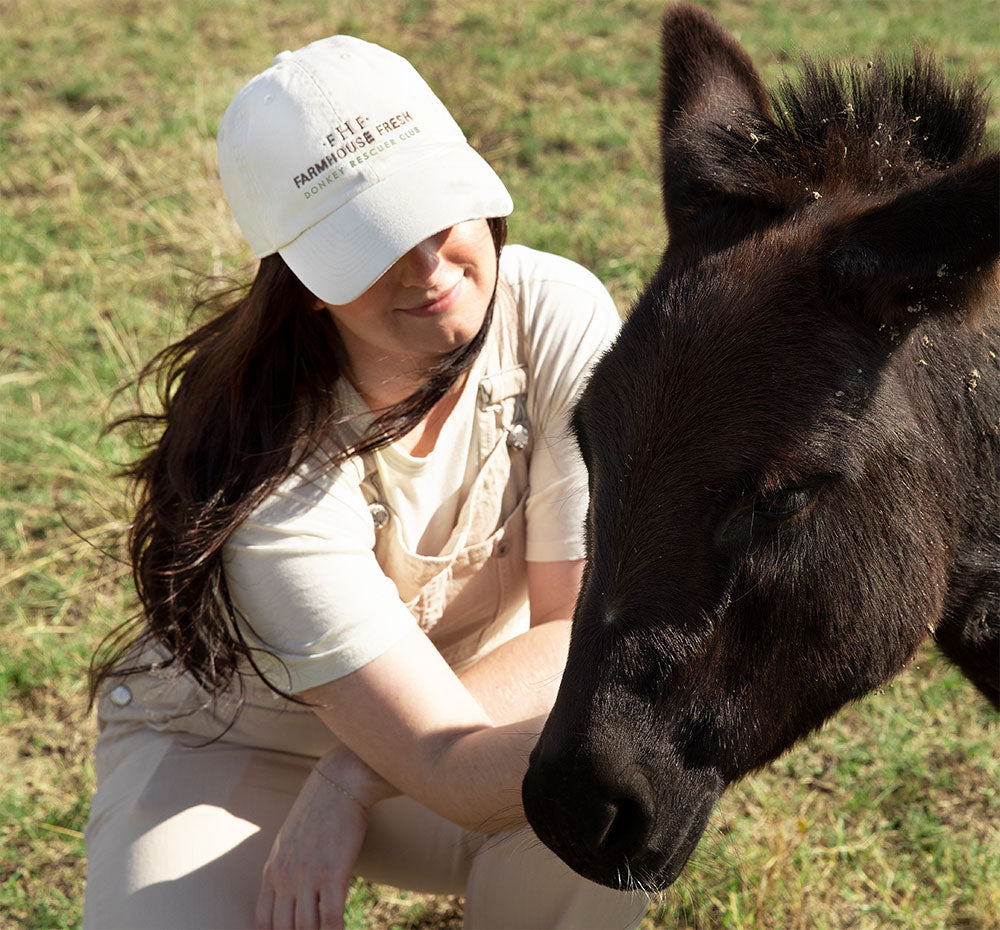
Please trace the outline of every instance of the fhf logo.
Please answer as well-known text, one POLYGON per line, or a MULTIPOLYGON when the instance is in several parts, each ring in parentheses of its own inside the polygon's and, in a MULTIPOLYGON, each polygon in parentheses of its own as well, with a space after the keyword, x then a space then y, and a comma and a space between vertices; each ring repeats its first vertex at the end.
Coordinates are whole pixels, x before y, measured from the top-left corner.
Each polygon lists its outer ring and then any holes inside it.
POLYGON ((318 193, 321 188, 344 174, 347 167, 354 167, 419 131, 415 125, 408 132, 398 137, 392 134, 413 122, 413 118, 408 110, 384 118, 377 122, 366 116, 359 115, 345 120, 326 135, 324 141, 331 151, 322 158, 294 176, 293 180, 296 187, 303 190, 306 198, 318 193))

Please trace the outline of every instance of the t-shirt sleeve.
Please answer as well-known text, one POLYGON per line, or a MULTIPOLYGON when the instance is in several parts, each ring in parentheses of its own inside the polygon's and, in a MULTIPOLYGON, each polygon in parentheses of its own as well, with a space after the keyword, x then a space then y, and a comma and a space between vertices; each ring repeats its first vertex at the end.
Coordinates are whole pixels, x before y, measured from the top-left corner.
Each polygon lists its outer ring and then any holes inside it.
POLYGON ((273 685, 295 692, 320 685, 353 672, 387 650, 415 625, 413 616, 401 601, 394 583, 383 573, 374 556, 374 528, 360 485, 360 470, 351 462, 329 475, 289 478, 237 529, 224 548, 223 558, 227 584, 249 642, 262 648, 254 657, 273 685))
POLYGON ((583 530, 588 495, 586 470, 569 426, 572 410, 594 363, 612 342, 620 327, 620 318, 611 296, 592 273, 565 258, 516 247, 520 277, 515 283, 525 312, 530 373, 528 412, 535 438, 529 472, 530 492, 526 503, 527 533, 527 557, 529 561, 559 561, 579 559, 585 556, 583 530))

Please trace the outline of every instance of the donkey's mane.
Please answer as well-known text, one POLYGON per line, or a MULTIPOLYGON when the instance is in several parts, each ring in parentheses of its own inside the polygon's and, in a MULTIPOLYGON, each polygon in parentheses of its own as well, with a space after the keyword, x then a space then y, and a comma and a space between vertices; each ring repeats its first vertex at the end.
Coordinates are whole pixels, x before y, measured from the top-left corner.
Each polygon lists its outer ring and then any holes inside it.
POLYGON ((840 188, 865 193, 888 192, 982 152, 987 106, 985 94, 970 77, 959 82, 946 77, 933 61, 915 50, 912 61, 900 63, 878 59, 868 64, 803 61, 803 75, 795 83, 786 76, 769 96, 774 116, 740 110, 729 125, 718 125, 713 140, 731 173, 728 181, 742 190, 791 207, 806 199, 840 188))

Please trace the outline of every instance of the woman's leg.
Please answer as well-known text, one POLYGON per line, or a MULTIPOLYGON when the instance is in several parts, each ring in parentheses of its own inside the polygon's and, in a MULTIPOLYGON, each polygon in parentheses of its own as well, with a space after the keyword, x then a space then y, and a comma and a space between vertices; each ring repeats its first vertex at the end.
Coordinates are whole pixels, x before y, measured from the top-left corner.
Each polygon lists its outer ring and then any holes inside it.
POLYGON ((103 734, 97 757, 99 781, 87 830, 88 876, 83 927, 99 930, 149 930, 165 928, 251 928, 262 868, 275 836, 315 759, 255 749, 221 741, 198 747, 196 737, 139 728, 116 738, 113 732, 103 734))
POLYGON ((592 883, 574 872, 542 844, 526 826, 523 831, 492 837, 483 844, 474 859, 467 883, 465 907, 465 927, 469 930, 544 930, 629 930, 638 926, 648 907, 649 898, 646 894, 620 892, 592 883))
MULTIPOLYGON (((123 726, 118 736, 113 725, 102 737, 97 756, 99 783, 87 829, 88 877, 83 927, 95 930, 148 930, 252 927, 261 871, 275 837, 315 760, 310 757, 259 750, 221 741, 198 747, 196 737, 123 726)), ((636 926, 645 910, 647 897, 621 894, 591 883, 572 872, 536 840, 529 830, 511 835, 489 836, 464 830, 406 797, 375 805, 356 871, 369 880, 421 892, 466 894, 465 925, 476 930, 528 928, 627 928, 636 926)))
POLYGON ((422 892, 465 894, 465 926, 471 930, 542 930, 624 930, 638 926, 648 906, 648 895, 620 893, 593 883, 576 874, 544 846, 527 827, 513 834, 490 836, 462 829, 406 797, 381 803, 373 809, 369 831, 358 862, 358 873, 371 881, 422 892))
POLYGON ((377 804, 372 809, 365 840, 357 862, 356 874, 370 881, 412 891, 435 894, 463 894, 474 855, 486 837, 466 830, 448 821, 408 797, 399 797, 377 804))

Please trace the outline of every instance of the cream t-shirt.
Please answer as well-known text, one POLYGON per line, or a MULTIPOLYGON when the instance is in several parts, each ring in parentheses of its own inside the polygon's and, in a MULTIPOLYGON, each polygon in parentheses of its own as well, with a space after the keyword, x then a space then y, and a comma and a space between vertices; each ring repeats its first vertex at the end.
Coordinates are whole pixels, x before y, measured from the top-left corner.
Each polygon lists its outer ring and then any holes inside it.
MULTIPOLYGON (((353 672, 388 649, 416 623, 374 557, 375 530, 361 487, 365 466, 357 456, 331 471, 305 468, 285 481, 235 532, 223 550, 227 582, 234 604, 273 657, 261 656, 262 669, 275 685, 297 692, 353 672)), ((511 244, 501 252, 500 270, 524 316, 529 387, 525 406, 533 438, 526 509, 526 558, 531 561, 570 561, 584 557, 582 530, 587 505, 586 472, 568 428, 570 413, 590 368, 618 331, 619 317, 610 296, 593 274, 565 258, 511 244)), ((451 531, 469 485, 477 471, 475 432, 476 392, 487 362, 482 352, 430 456, 418 459, 392 446, 374 453, 380 484, 412 550, 424 554, 439 554, 451 531)))

